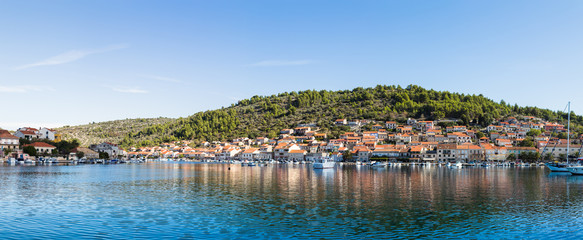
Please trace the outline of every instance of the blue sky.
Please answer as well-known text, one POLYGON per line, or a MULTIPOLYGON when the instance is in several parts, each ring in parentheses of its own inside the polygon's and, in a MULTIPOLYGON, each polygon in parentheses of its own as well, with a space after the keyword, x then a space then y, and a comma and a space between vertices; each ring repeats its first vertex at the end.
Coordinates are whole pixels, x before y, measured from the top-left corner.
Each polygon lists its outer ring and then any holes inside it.
POLYGON ((358 87, 372 87, 379 84, 404 86, 414 84, 433 89, 484 95, 497 101, 502 99, 513 104, 563 110, 569 100, 575 113, 583 113, 583 98, 580 93, 583 76, 583 34, 581 30, 583 1, 265 1, 23 1, 4 1, 0 13, 0 94, 3 110, 0 116, 0 128, 15 129, 21 126, 54 127, 128 118, 149 117, 184 117, 200 111, 219 108, 254 95, 269 95, 281 92, 314 89, 342 90, 358 87))

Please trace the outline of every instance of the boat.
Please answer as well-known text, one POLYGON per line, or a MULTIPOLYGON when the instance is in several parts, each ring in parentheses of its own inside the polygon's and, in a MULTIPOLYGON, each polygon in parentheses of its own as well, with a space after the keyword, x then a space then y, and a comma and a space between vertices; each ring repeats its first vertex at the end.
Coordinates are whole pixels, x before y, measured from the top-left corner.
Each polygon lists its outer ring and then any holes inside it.
POLYGON ((583 166, 570 166, 566 168, 568 171, 569 172, 573 175, 583 175, 583 166))
POLYGON ((447 166, 450 168, 461 168, 463 167, 463 163, 460 161, 458 161, 454 164, 453 164, 450 162, 447 163, 447 166))
POLYGON ((386 167, 387 165, 387 164, 383 162, 376 162, 372 164, 371 163, 371 167, 379 167, 377 168, 386 167))
POLYGON ((565 164, 555 163, 545 163, 545 167, 546 165, 551 171, 552 172, 569 172, 568 167, 569 166, 565 164))
POLYGON ((321 158, 323 159, 318 159, 314 162, 313 167, 315 169, 319 169, 334 168, 335 164, 336 163, 328 158, 321 158))
MULTIPOLYGON (((568 102, 568 119, 567 140, 567 152, 566 157, 567 161, 566 164, 552 163, 545 163, 545 164, 551 171, 552 172, 570 172, 567 168, 569 167, 569 163, 570 145, 570 112, 571 114, 570 107, 570 102, 568 102)), ((554 152, 554 147, 551 153, 554 152)), ((546 150, 546 146, 545 144, 545 148, 546 150)), ((544 150, 543 148, 543 152, 544 154, 544 150)))

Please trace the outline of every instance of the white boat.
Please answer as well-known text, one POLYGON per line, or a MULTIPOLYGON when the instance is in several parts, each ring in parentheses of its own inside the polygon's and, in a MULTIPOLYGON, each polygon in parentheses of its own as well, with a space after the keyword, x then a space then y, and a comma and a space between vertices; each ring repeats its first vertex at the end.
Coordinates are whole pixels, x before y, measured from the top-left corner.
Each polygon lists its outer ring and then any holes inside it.
POLYGON ((323 159, 319 159, 314 162, 313 167, 315 169, 319 169, 334 168, 335 164, 335 162, 330 160, 331 159, 325 158, 321 158, 323 159))
POLYGON ((447 166, 450 168, 461 168, 463 167, 463 163, 459 161, 457 162, 454 164, 453 164, 450 162, 447 163, 447 166))
POLYGON ((371 163, 371 167, 378 167, 376 168, 386 167, 387 165, 387 163, 381 162, 376 162, 372 164, 371 163))

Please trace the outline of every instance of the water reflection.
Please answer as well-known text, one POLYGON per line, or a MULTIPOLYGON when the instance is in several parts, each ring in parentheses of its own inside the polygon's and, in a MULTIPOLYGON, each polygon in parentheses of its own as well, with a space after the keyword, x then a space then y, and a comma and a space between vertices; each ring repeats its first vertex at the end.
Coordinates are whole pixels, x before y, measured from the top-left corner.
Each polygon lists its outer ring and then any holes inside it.
POLYGON ((544 168, 474 168, 452 169, 441 167, 406 166, 379 168, 351 165, 338 166, 334 169, 313 170, 310 165, 272 165, 252 167, 230 164, 154 163, 141 165, 96 165, 76 166, 0 167, 0 199, 6 207, 0 209, 0 232, 8 238, 59 238, 76 236, 114 238, 166 237, 201 238, 436 238, 458 237, 469 238, 502 238, 581 237, 577 230, 581 212, 583 178, 545 172, 544 168))

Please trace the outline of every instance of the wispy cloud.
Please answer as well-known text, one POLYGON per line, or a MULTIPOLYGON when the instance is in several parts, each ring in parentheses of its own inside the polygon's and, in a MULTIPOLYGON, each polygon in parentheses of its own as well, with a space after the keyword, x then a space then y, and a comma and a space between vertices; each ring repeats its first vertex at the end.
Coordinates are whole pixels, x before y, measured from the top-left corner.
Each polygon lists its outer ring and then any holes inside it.
POLYGON ((255 63, 249 65, 252 66, 256 66, 260 67, 271 66, 291 66, 304 65, 313 64, 317 62, 313 60, 265 60, 267 61, 262 61, 255 63))
POLYGON ((152 75, 141 75, 142 77, 151 79, 160 81, 169 82, 177 83, 181 83, 182 81, 172 78, 160 76, 152 75))
POLYGON ((113 87, 112 90, 117 92, 126 93, 140 94, 149 93, 149 91, 138 88, 127 88, 113 87))
POLYGON ((3 93, 22 93, 33 92, 50 91, 54 91, 54 89, 50 87, 34 85, 26 85, 8 86, 4 86, 0 85, 0 92, 3 93))
POLYGON ((35 63, 22 65, 15 68, 15 70, 21 70, 41 66, 58 65, 67 63, 79 60, 90 55, 112 51, 125 48, 129 46, 124 44, 118 45, 113 45, 98 49, 80 50, 73 50, 57 55, 35 63))

